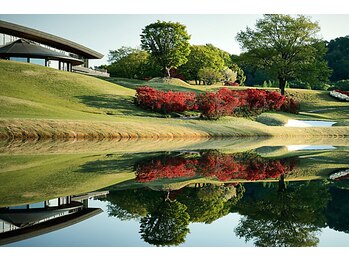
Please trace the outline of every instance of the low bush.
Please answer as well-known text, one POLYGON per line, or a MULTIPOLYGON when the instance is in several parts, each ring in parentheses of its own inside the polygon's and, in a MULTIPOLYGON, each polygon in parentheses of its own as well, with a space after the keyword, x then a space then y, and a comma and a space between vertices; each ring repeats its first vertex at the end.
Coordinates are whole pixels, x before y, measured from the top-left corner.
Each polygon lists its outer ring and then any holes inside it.
POLYGON ((297 113, 299 109, 299 103, 276 92, 256 89, 238 90, 233 90, 226 88, 222 88, 216 92, 208 92, 196 95, 194 92, 176 92, 170 91, 166 92, 156 90, 147 86, 137 88, 135 102, 138 106, 158 112, 165 113, 192 111, 199 111, 202 117, 209 119, 217 119, 223 116, 235 115, 236 116, 247 116, 256 115, 269 110, 279 111, 281 110, 292 113, 297 113))
POLYGON ((148 86, 143 86, 145 87, 140 87, 136 89, 136 96, 135 101, 136 105, 146 109, 150 109, 153 111, 163 113, 170 113, 174 112, 178 113, 191 110, 197 110, 197 106, 195 100, 197 95, 193 92, 175 92, 171 91, 165 92, 156 90, 148 86))

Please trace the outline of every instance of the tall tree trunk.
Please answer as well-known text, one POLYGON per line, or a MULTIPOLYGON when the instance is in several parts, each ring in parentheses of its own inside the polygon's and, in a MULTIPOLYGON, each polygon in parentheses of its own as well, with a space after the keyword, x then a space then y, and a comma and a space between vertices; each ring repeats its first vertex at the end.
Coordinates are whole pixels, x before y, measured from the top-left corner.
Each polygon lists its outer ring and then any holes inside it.
POLYGON ((285 78, 281 78, 281 77, 277 80, 279 80, 279 87, 282 95, 286 94, 285 93, 286 78, 285 80, 285 78))
POLYGON ((170 73, 170 69, 172 68, 166 67, 165 66, 166 73, 167 71, 167 75, 170 79, 171 76, 170 73))
POLYGON ((279 183, 278 192, 284 192, 286 189, 286 185, 284 179, 284 175, 281 175, 279 179, 279 183))

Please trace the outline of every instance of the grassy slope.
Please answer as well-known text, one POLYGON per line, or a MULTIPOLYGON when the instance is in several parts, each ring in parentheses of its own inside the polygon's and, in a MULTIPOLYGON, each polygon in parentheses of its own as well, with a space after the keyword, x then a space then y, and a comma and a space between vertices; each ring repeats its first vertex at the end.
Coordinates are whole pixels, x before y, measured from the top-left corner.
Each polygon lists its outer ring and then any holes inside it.
MULTIPOLYGON (((17 138, 30 137, 34 138, 81 137, 97 138, 104 137, 158 137, 233 136, 267 136, 282 135, 286 136, 301 135, 311 136, 316 135, 328 135, 328 129, 291 129, 267 126, 257 122, 241 118, 225 117, 218 121, 171 119, 164 118, 161 115, 137 108, 132 102, 135 93, 134 88, 140 85, 148 84, 156 88, 163 87, 163 83, 132 80, 109 79, 124 86, 92 77, 65 72, 30 64, 0 60, 0 137, 11 138, 17 138)), ((208 87, 196 86, 179 86, 167 85, 164 89, 172 89, 198 92, 208 90, 208 87)), ((349 134, 349 128, 331 128, 331 134, 340 135, 349 134)), ((322 101, 332 107, 343 103, 327 98, 322 101)), ((311 95, 306 96, 308 102, 317 99, 316 91, 309 91, 311 95)), ((311 103, 307 102, 306 106, 309 110, 311 103)), ((215 86, 210 88, 215 89, 219 87, 215 86)))

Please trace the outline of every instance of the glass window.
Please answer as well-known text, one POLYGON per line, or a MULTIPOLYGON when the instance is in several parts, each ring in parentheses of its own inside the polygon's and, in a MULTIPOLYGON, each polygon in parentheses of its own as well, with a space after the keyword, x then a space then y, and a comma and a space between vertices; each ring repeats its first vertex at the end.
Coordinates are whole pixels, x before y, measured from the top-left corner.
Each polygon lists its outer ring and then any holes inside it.
POLYGON ((47 205, 50 207, 53 207, 58 206, 58 199, 52 199, 47 201, 47 205))
POLYGON ((44 208, 45 207, 44 202, 37 202, 39 203, 30 204, 29 207, 30 209, 35 208, 44 208))
POLYGON ((9 207, 10 210, 19 209, 27 209, 27 205, 22 205, 20 206, 15 206, 9 207))
POLYGON ((55 69, 59 69, 58 62, 58 61, 53 60, 49 60, 48 63, 48 67, 55 68, 55 69))
POLYGON ((30 58, 30 63, 40 65, 45 66, 45 59, 35 58, 30 58))
POLYGON ((27 62, 27 58, 23 57, 10 57, 10 60, 13 61, 23 62, 27 62))

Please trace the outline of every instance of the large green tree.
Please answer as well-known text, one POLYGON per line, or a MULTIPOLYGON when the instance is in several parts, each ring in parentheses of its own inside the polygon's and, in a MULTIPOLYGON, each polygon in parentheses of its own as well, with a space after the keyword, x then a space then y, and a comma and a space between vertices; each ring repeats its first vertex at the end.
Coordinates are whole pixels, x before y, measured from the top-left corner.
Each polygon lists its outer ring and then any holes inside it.
POLYGON ((217 186, 210 184, 200 188, 194 188, 188 187, 183 189, 182 193, 176 199, 187 206, 187 211, 190 216, 190 221, 192 222, 211 223, 216 220, 230 213, 231 208, 242 198, 244 192, 244 188, 242 185, 232 186, 227 186, 223 185, 217 186))
POLYGON ((154 58, 167 74, 168 77, 171 77, 170 72, 171 68, 176 68, 188 61, 187 58, 190 52, 190 46, 189 42, 190 38, 186 30, 186 26, 179 23, 160 21, 147 25, 142 31, 141 38, 141 48, 149 52, 153 58, 154 58))
POLYGON ((138 50, 135 48, 130 47, 126 46, 123 46, 115 50, 109 50, 108 58, 108 62, 111 63, 117 62, 118 61, 132 53, 138 50))
POLYGON ((149 53, 141 50, 134 49, 132 52, 122 57, 119 57, 118 59, 108 66, 108 70, 112 77, 121 77, 133 79, 134 78, 140 79, 146 76, 147 71, 149 62, 149 53))
POLYGON ((331 73, 323 57, 326 51, 324 47, 324 42, 319 38, 318 34, 320 28, 317 22, 312 22, 308 17, 301 15, 294 17, 289 15, 277 14, 269 14, 256 21, 255 30, 247 27, 245 31, 240 31, 236 37, 244 52, 241 56, 246 63, 267 71, 278 79, 281 92, 284 95, 286 82, 294 79, 306 81, 310 76, 312 82, 314 79, 325 80, 331 73))
POLYGON ((224 59, 220 56, 219 52, 210 46, 206 45, 194 45, 190 47, 190 52, 187 63, 186 63, 180 67, 180 72, 182 72, 187 80, 195 80, 196 84, 202 80, 199 76, 199 70, 205 68, 209 68, 215 71, 221 71, 224 67, 224 59))

